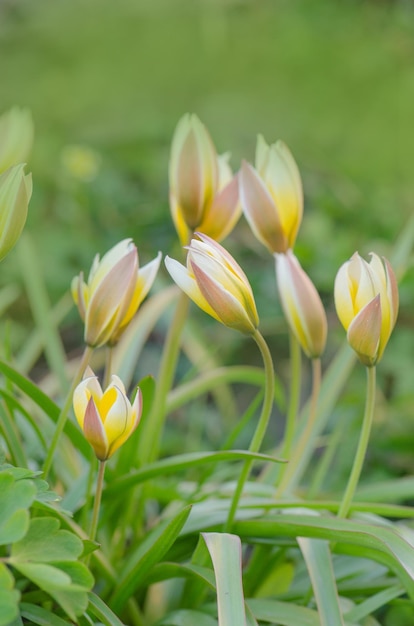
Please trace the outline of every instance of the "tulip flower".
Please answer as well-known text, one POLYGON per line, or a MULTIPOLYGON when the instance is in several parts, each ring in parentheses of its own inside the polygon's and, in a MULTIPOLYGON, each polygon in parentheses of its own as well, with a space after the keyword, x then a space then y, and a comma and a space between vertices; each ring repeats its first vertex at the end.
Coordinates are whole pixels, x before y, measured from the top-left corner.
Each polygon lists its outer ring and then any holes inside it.
POLYGON ((195 233, 197 238, 193 238, 188 248, 187 261, 186 267, 172 258, 166 257, 165 262, 167 268, 174 281, 200 308, 225 325, 247 334, 254 334, 258 326, 259 320, 251 287, 246 276, 241 268, 230 254, 219 244, 209 237, 201 233, 195 233))
POLYGON ((26 161, 29 155, 32 146, 34 133, 32 117, 29 110, 14 107, 0 116, 0 173, 11 167, 26 161))
POLYGON ((173 135, 169 170, 170 192, 170 203, 173 220, 182 245, 186 245, 195 230, 202 232, 217 240, 222 240, 230 233, 240 216, 241 210, 238 200, 238 178, 233 176, 227 161, 228 155, 218 156, 208 131, 196 115, 186 114, 179 122, 173 135))
POLYGON ((302 218, 303 210, 303 192, 300 174, 294 158, 285 144, 280 141, 268 147, 262 136, 258 136, 255 169, 248 162, 243 162, 239 178, 239 186, 240 200, 244 214, 255 236, 273 253, 284 253, 289 249, 293 248, 302 218))
POLYGON ((89 346, 96 347, 106 344, 114 345, 119 339, 126 327, 134 316, 153 283, 161 260, 161 252, 154 260, 140 269, 137 249, 131 239, 125 239, 116 245, 100 259, 98 254, 94 260, 86 283, 83 278, 83 273, 73 279, 71 288, 73 297, 85 326, 85 341, 89 346))
POLYGON ((141 417, 142 409, 142 394, 139 387, 132 405, 126 395, 123 383, 117 376, 113 375, 109 386, 103 391, 97 378, 89 367, 85 377, 75 390, 73 397, 73 405, 76 418, 83 432, 85 437, 92 447, 99 461, 105 461, 112 456, 117 449, 130 437, 138 425, 141 417))
POLYGON ((0 175, 0 260, 4 258, 13 247, 19 238, 27 218, 28 206, 32 192, 32 181, 31 174, 24 175, 24 164, 19 164, 8 169, 0 175))
POLYGON ((278 287, 282 306, 285 316, 291 329, 305 353, 309 358, 319 358, 324 351, 327 337, 327 323, 325 311, 318 293, 309 277, 303 270, 294 254, 290 250, 283 254, 276 254, 276 271, 278 287))
POLYGON ((336 310, 339 318, 347 333, 348 342, 363 363, 368 366, 374 366, 381 358, 397 319, 399 300, 397 282, 390 264, 384 257, 383 261, 373 252, 369 263, 362 259, 359 254, 355 253, 350 260, 343 264, 336 275, 334 293, 336 310))

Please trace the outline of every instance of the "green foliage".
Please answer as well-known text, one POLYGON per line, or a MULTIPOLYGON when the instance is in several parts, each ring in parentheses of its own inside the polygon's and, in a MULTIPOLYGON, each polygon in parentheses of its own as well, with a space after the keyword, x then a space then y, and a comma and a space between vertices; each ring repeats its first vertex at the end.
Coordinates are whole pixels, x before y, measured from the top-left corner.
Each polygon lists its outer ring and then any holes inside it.
MULTIPOLYGON (((0 445, 5 451, 0 463, 0 626, 44 625, 123 626, 407 626, 414 623, 414 420, 412 304, 414 299, 412 194, 413 10, 409 2, 329 2, 325 0, 201 1, 74 0, 69 3, 16 1, 0 3, 0 68, 3 78, 1 110, 16 103, 31 107, 36 128, 35 146, 29 160, 34 186, 25 235, 3 264, 0 282, 0 445), (305 213, 296 252, 321 293, 328 314, 329 338, 315 422, 282 494, 276 485, 286 466, 281 451, 291 381, 285 323, 275 289, 274 265, 242 219, 225 244, 247 272, 258 306, 261 332, 269 343, 276 369, 274 402, 270 425, 259 454, 248 452, 267 384, 259 353, 249 338, 223 328, 191 305, 188 318, 176 320, 178 292, 161 269, 153 290, 108 359, 103 350, 92 355, 95 372, 117 373, 133 394, 138 380, 145 400, 140 425, 120 450, 107 461, 96 540, 90 534, 96 475, 96 459, 70 413, 45 482, 41 472, 81 350, 83 332, 69 293, 70 280, 118 240, 131 236, 138 245, 141 266, 158 251, 178 257, 181 253, 168 211, 168 158, 173 127, 185 111, 196 111, 207 125, 220 153, 229 149, 235 172, 242 158, 252 160, 258 131, 270 142, 282 137, 296 155, 304 181, 305 213), (391 261, 400 281, 400 319, 380 367, 372 436, 359 485, 346 520, 337 516, 357 445, 365 394, 361 367, 338 329, 331 299, 336 268, 356 250, 384 253, 391 261), (236 487, 246 463, 250 470, 232 524, 227 523, 236 487), (159 364, 167 342, 178 346, 162 371, 159 364)), ((311 416, 311 370, 304 360, 300 409, 295 423, 294 450, 311 416)))
POLYGON ((42 493, 43 485, 36 482, 36 473, 19 471, 4 464, 0 469, 0 543, 2 554, 2 561, 0 565, 0 576, 2 591, 0 595, 0 623, 5 626, 24 613, 19 601, 24 602, 26 595, 33 593, 32 586, 44 592, 45 599, 36 607, 25 610, 50 619, 50 611, 40 606, 44 601, 46 608, 52 598, 72 621, 86 610, 88 603, 88 592, 94 583, 93 578, 87 567, 78 560, 83 551, 83 542, 71 532, 60 529, 60 522, 52 517, 34 517, 32 507, 38 499, 45 500, 42 493))

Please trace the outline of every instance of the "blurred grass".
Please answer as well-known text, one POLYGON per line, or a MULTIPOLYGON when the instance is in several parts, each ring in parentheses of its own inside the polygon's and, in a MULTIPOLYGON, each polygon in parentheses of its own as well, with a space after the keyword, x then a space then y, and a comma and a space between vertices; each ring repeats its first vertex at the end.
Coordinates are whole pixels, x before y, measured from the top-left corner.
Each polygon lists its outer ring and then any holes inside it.
MULTIPOLYGON (((392 245, 412 214, 414 191, 414 129, 411 118, 414 99, 414 8, 411 2, 315 0, 151 0, 73 0, 69 2, 50 0, 12 0, 0 2, 0 110, 16 104, 31 108, 36 126, 36 139, 30 166, 33 172, 34 190, 28 223, 53 303, 67 290, 73 275, 88 268, 96 252, 102 253, 123 237, 134 237, 144 263, 152 258, 160 248, 165 253, 179 253, 169 213, 167 172, 170 141, 176 123, 185 111, 196 112, 209 129, 220 153, 230 149, 235 170, 243 157, 253 161, 257 132, 263 133, 268 142, 281 138, 289 145, 298 162, 304 181, 307 208, 296 251, 317 285, 328 308, 331 336, 328 361, 343 337, 333 312, 332 285, 338 266, 354 252, 390 254, 392 245), (97 173, 85 179, 66 162, 71 146, 84 146, 96 160, 97 173)), ((401 286, 400 328, 391 341, 379 373, 387 409, 387 437, 374 451, 378 475, 386 459, 397 473, 414 470, 407 452, 414 400, 410 373, 414 344, 412 333, 413 272, 410 268, 401 286), (395 440, 402 454, 393 453, 395 440)), ((276 348, 275 358, 278 371, 284 373, 287 343, 279 338, 284 326, 276 300, 272 260, 251 235, 243 219, 226 244, 242 263, 253 284, 264 329, 276 348)), ((194 310, 213 342, 237 355, 239 362, 251 362, 250 348, 194 310)), ((356 439, 362 398, 357 375, 351 380, 339 419, 350 419, 348 446, 356 439)), ((30 313, 22 297, 14 307, 12 341, 22 344, 27 336, 30 313)), ((0 285, 22 285, 15 251, 2 264, 0 285)), ((74 311, 64 338, 70 347, 81 342, 82 330, 74 311)), ((381 435, 383 415, 380 411, 374 437, 381 435)), ((339 479, 349 468, 339 468, 339 479)))

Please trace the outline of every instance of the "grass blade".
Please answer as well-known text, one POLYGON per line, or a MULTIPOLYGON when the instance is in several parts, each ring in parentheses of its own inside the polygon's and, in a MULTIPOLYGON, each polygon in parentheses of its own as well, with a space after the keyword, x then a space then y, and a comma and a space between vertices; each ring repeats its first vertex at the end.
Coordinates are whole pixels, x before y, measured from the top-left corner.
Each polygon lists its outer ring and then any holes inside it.
POLYGON ((216 581, 217 600, 218 608, 218 620, 219 626, 241 626, 246 625, 246 620, 242 582, 241 543, 240 538, 235 535, 224 533, 203 533, 202 535, 205 541, 213 563, 216 581))

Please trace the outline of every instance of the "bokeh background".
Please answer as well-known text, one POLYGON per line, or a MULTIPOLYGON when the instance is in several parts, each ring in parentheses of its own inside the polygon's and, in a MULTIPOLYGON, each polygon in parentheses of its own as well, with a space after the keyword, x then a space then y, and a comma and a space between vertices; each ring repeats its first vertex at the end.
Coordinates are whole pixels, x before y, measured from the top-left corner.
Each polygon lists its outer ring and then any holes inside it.
MULTIPOLYGON (((219 152, 231 151, 231 166, 237 170, 243 157, 253 162, 257 132, 271 142, 283 138, 295 156, 304 179, 305 215, 295 252, 317 286, 327 307, 331 334, 325 366, 345 338, 333 312, 332 289, 337 268, 356 250, 365 255, 373 250, 394 259, 400 238, 409 228, 414 202, 414 7, 413 2, 309 0, 35 0, 1 0, 0 5, 0 111, 15 105, 31 108, 37 132, 30 165, 35 183, 27 227, 53 305, 66 295, 72 276, 88 268, 96 252, 104 252, 122 238, 133 237, 143 263, 153 258, 158 250, 177 256, 179 249, 168 208, 168 164, 170 140, 178 119, 186 112, 195 112, 208 127, 219 152)), ((401 281, 401 311, 399 325, 379 369, 381 394, 369 460, 373 479, 409 473, 414 469, 413 321, 414 275, 409 265, 401 281)), ((226 244, 244 266, 253 284, 264 330, 271 339, 278 372, 286 383, 287 342, 276 294, 272 259, 252 237, 243 218, 226 244)), ((17 254, 14 250, 2 265, 0 284, 21 286, 19 296, 13 299, 11 345, 23 346, 33 325, 17 254)), ((337 418, 349 424, 346 445, 353 446, 359 430, 364 379, 357 367, 345 392, 337 418)), ((223 352, 247 361, 254 350, 235 335, 203 319, 203 323, 223 352)), ((81 345, 82 329, 74 309, 62 320, 62 334, 68 353, 81 345)), ((148 362, 156 369, 154 353, 148 353, 148 362)), ((170 282, 163 270, 158 285, 170 282)))

